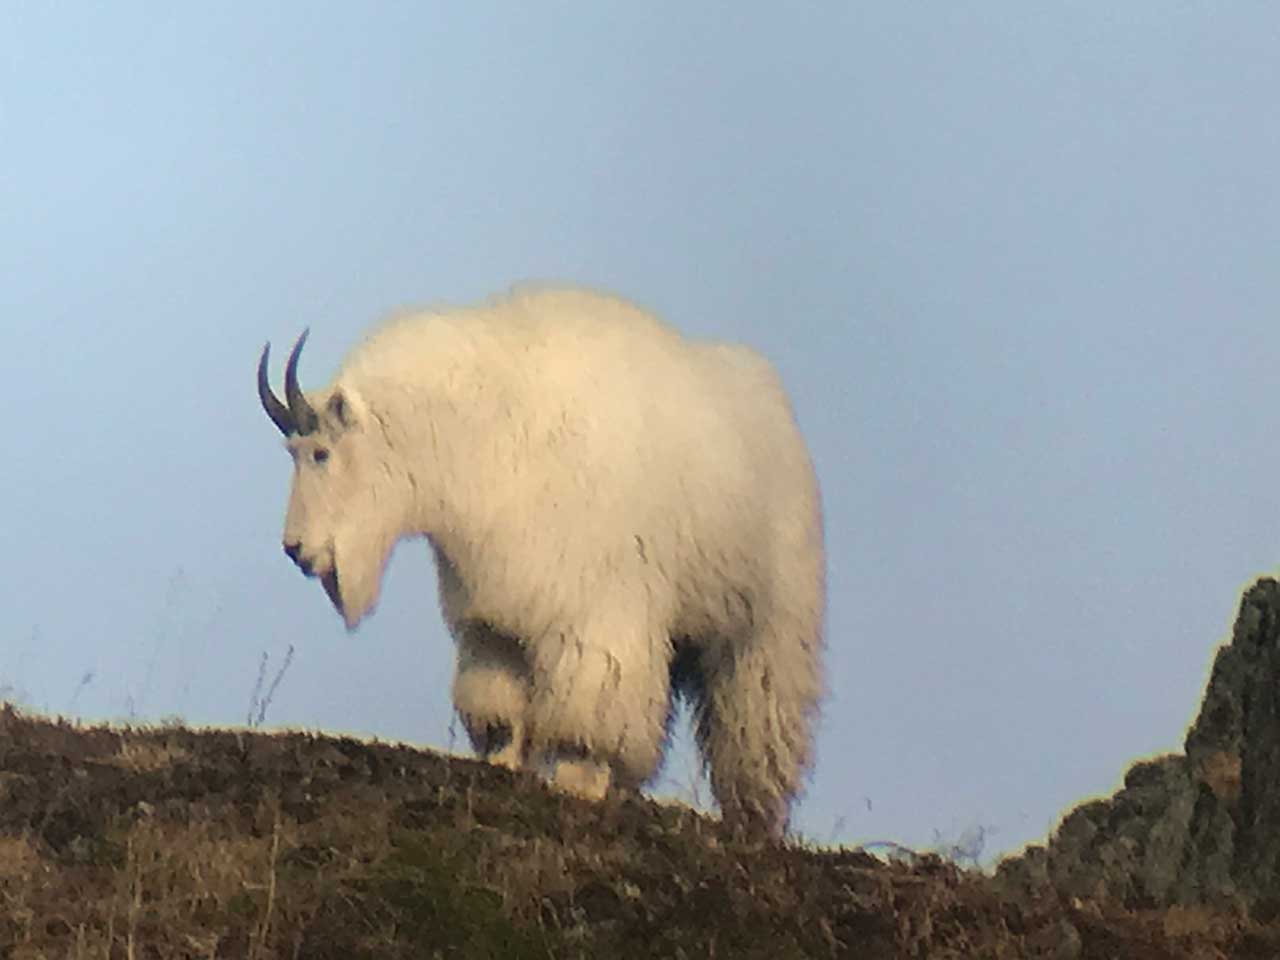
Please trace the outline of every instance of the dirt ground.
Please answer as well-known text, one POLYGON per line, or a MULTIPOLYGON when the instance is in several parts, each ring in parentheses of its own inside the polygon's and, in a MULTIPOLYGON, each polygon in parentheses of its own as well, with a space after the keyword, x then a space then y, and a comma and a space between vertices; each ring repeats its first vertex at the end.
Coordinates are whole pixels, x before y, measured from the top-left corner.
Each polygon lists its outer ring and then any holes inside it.
POLYGON ((554 795, 531 777, 406 747, 303 734, 77 727, 0 708, 0 958, 329 957, 613 957, 1096 958, 1274 958, 1280 955, 1280 925, 1196 909, 1138 910, 1122 905, 1044 897, 1031 902, 1003 893, 991 878, 930 857, 889 865, 859 850, 746 844, 726 835, 715 820, 640 798, 615 798, 597 806, 554 795))

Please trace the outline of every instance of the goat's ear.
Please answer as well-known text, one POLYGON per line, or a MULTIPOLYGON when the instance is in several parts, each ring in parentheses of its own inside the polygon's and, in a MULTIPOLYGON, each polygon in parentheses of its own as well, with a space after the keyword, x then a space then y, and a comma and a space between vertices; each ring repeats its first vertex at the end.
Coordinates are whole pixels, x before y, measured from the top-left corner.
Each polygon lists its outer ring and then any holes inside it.
POLYGON ((342 428, 349 428, 355 425, 358 419, 354 406, 351 401, 342 390, 338 389, 331 394, 326 405, 326 411, 335 423, 342 428))

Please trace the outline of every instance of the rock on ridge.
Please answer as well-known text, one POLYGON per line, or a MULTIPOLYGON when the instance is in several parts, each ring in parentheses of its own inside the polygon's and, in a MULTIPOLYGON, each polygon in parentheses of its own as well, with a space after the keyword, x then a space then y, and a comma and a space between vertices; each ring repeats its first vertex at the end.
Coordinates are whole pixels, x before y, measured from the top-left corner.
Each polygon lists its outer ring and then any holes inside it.
POLYGON ((1264 577, 1245 591, 1230 642, 1218 650, 1199 715, 1186 736, 1183 753, 1140 761, 1128 770, 1122 788, 1110 798, 1083 803, 1068 813, 1045 846, 1035 846, 999 864, 996 878, 1011 893, 1032 896, 1055 893, 1062 897, 1114 899, 1134 907, 1197 905, 1245 909, 1256 914, 1280 912, 1280 582, 1264 577))

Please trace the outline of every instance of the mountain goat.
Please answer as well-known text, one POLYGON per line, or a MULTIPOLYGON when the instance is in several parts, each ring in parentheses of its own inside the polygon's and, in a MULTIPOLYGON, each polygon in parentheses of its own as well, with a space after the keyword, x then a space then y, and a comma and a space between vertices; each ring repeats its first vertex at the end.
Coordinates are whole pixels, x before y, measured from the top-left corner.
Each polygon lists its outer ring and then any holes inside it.
POLYGON ((696 739, 725 820, 751 830, 781 834, 812 758, 812 729, 821 695, 825 568, 820 500, 814 470, 780 382, 768 362, 745 347, 692 341, 630 303, 575 289, 521 289, 477 307, 402 315, 386 323, 350 353, 330 386, 304 395, 296 376, 305 331, 287 361, 283 403, 268 386, 268 344, 257 369, 260 401, 287 441, 295 472, 283 535, 284 550, 306 575, 316 577, 351 630, 374 608, 391 548, 403 537, 425 536, 436 556, 442 612, 458 647, 452 698, 476 751, 493 763, 548 772, 555 787, 599 799, 611 785, 635 790, 655 776, 668 740, 675 696, 692 705, 696 739))

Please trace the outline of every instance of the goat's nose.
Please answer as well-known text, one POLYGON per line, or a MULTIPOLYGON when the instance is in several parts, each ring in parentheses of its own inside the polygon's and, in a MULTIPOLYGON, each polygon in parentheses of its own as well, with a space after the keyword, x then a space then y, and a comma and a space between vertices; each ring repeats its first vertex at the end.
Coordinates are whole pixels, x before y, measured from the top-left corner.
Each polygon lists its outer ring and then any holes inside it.
POLYGON ((301 555, 302 548, 300 543, 284 543, 284 550, 287 555, 297 565, 304 575, 309 577, 313 575, 313 567, 310 561, 305 558, 301 555))
POLYGON ((284 544, 284 550, 287 556, 297 565, 304 575, 310 577, 314 571, 311 562, 302 556, 302 547, 301 543, 295 542, 284 544))

